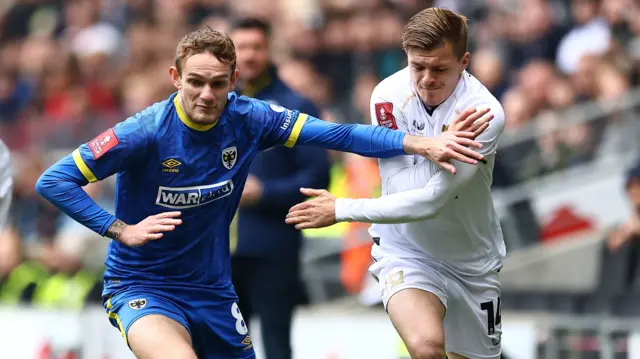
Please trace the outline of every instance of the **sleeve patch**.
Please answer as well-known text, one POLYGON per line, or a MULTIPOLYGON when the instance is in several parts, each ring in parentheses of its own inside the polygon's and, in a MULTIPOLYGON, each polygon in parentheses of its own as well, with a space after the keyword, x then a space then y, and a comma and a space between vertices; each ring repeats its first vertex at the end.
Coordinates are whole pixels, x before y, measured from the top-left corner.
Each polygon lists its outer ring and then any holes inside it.
POLYGON ((88 145, 95 159, 98 159, 110 150, 117 146, 120 143, 112 127, 111 128, 97 136, 97 137, 90 141, 88 145))
POLYGON ((381 103, 376 103, 375 106, 377 121, 379 125, 390 129, 397 130, 398 128, 395 118, 393 114, 393 104, 390 102, 385 102, 381 103))

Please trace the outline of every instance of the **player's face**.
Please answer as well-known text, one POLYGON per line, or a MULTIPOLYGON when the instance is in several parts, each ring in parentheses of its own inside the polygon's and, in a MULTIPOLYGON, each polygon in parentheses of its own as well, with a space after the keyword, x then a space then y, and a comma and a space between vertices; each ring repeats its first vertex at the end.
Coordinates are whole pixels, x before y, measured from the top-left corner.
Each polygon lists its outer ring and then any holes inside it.
POLYGON ((238 71, 232 73, 231 65, 220 62, 214 55, 207 52, 193 55, 184 60, 181 77, 174 66, 170 69, 170 73, 174 84, 178 90, 185 113, 191 121, 199 124, 206 125, 215 123, 223 111, 227 101, 227 94, 234 89, 237 81, 238 71))
POLYGON ((470 54, 467 52, 462 58, 458 58, 454 52, 451 43, 446 42, 444 46, 441 46, 432 50, 427 50, 416 48, 410 48, 408 51, 408 61, 411 72, 411 76, 413 84, 422 101, 429 106, 435 106, 440 104, 446 100, 452 93, 455 89, 462 73, 468 64, 470 54))
POLYGON ((241 70, 243 80, 253 81, 263 74, 267 69, 270 63, 269 48, 269 43, 265 33, 258 29, 240 29, 234 31, 231 36, 236 46, 238 66, 241 70))

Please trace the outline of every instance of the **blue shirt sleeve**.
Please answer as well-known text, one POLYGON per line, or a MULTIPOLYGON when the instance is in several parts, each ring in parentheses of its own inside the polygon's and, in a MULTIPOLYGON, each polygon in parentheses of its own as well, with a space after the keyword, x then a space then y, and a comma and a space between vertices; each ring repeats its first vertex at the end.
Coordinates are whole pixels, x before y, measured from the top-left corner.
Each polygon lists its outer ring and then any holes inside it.
POLYGON ((352 124, 338 124, 327 122, 300 112, 296 110, 292 110, 276 105, 271 105, 262 101, 254 100, 251 108, 250 121, 256 126, 260 126, 259 149, 262 150, 282 143, 289 148, 297 145, 320 147, 328 149, 355 153, 366 157, 385 158, 406 154, 403 147, 404 132, 392 130, 379 126, 352 124))
POLYGON ((36 184, 36 191, 70 217, 99 234, 103 235, 116 218, 98 205, 81 187, 89 183, 104 179, 115 173, 123 171, 145 156, 148 150, 149 137, 140 119, 136 118, 131 118, 109 129, 90 141, 84 144, 49 168, 41 175, 36 184))
POLYGON ((150 136, 144 125, 142 118, 136 117, 132 117, 124 121, 119 123, 113 128, 109 129, 90 141, 82 145, 72 153, 73 159, 78 168, 84 176, 89 182, 93 182, 104 179, 133 165, 138 161, 146 156, 150 142, 150 136))
POLYGON ((387 158, 406 154, 403 145, 405 133, 380 126, 353 124, 335 124, 302 114, 298 120, 302 122, 294 124, 294 131, 291 135, 294 139, 292 144, 321 147, 329 149, 358 154, 366 157, 387 158))
POLYGON ((113 215, 109 213, 99 206, 81 187, 85 185, 89 182, 77 166, 71 154, 62 159, 45 171, 40 177, 36 183, 36 191, 46 199, 57 207, 70 217, 99 234, 103 236, 106 231, 116 219, 113 215))

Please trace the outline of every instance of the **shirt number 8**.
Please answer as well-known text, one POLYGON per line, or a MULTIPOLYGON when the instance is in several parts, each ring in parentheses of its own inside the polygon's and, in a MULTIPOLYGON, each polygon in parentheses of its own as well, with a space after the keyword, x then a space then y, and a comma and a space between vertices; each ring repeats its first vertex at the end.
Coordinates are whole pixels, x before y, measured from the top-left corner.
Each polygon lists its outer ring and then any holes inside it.
POLYGON ((231 312, 232 316, 236 319, 235 326, 235 327, 237 331, 240 335, 245 335, 248 333, 248 329, 246 324, 240 311, 238 304, 234 302, 231 308, 231 312))

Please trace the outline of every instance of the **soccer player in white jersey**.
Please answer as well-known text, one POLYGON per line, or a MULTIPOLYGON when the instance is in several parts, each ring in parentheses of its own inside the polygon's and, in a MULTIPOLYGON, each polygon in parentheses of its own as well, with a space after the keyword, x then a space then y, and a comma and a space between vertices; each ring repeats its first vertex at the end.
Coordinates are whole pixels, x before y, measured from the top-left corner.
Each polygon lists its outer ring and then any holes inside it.
POLYGON ((408 67, 383 80, 373 92, 371 100, 371 117, 374 124, 398 129, 408 133, 438 138, 468 122, 480 123, 492 118, 476 139, 483 147, 477 151, 485 156, 483 163, 472 165, 454 161, 450 164, 455 170, 412 155, 379 160, 383 196, 375 199, 337 199, 324 190, 302 189, 303 193, 316 198, 292 207, 286 221, 300 228, 317 228, 343 221, 353 221, 374 223, 370 230, 375 242, 372 251, 374 261, 369 271, 380 281, 382 299, 391 320, 413 359, 456 358, 500 358, 501 352, 500 282, 497 277, 506 251, 499 222, 493 206, 490 190, 497 143, 504 126, 504 114, 500 104, 482 84, 465 70, 470 56, 467 50, 467 26, 465 17, 442 8, 428 8, 413 16, 405 28, 402 37, 403 47, 408 56, 408 67))
POLYGON ((0 233, 6 224, 10 205, 11 203, 13 182, 12 177, 10 154, 9 150, 2 140, 0 140, 0 233))

